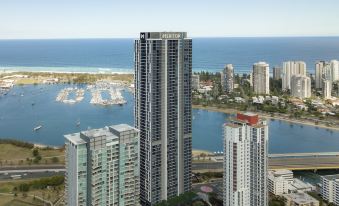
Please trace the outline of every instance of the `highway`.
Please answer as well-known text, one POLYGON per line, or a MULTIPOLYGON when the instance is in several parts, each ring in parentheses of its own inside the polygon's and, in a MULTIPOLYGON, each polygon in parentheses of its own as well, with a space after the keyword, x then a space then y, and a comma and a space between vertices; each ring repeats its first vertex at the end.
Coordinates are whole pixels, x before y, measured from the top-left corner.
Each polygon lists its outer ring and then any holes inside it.
POLYGON ((268 157, 271 158, 285 158, 302 157, 334 157, 339 156, 339 152, 322 152, 320 153, 293 153, 275 154, 269 154, 268 157))
POLYGON ((310 157, 302 158, 304 157, 286 158, 270 158, 269 161, 269 169, 281 169, 300 170, 313 170, 318 169, 316 170, 323 169, 339 169, 339 157, 337 156, 317 156, 315 157, 310 157))
POLYGON ((0 181, 8 180, 13 179, 12 175, 15 175, 17 179, 19 174, 20 175, 19 179, 28 179, 45 177, 49 177, 57 175, 64 175, 65 171, 65 169, 63 165, 48 165, 50 166, 44 165, 40 165, 42 166, 38 166, 28 167, 29 166, 17 167, 14 166, 10 167, 0 167, 0 181))
MULTIPOLYGON (((270 154, 269 156, 268 163, 269 169, 279 169, 302 170, 309 170, 332 169, 339 169, 339 153, 332 152, 330 153, 301 153, 279 154, 270 154)), ((18 174, 25 178, 42 177, 49 176, 57 174, 64 174, 65 170, 64 165, 49 165, 27 166, 20 166, 0 167, 0 180, 8 179, 12 178, 9 176, 18 174)), ((222 160, 222 156, 218 156, 217 161, 199 162, 193 160, 192 169, 195 172, 204 172, 208 171, 221 172, 223 165, 222 160)))
MULTIPOLYGON (((301 170, 308 170, 331 169, 339 169, 339 156, 334 156, 322 155, 324 156, 320 156, 296 157, 279 157, 269 158, 268 163, 269 169, 280 169, 301 170)), ((194 162, 193 160, 192 169, 194 171, 222 171, 222 166, 223 166, 221 161, 217 162, 194 162)))

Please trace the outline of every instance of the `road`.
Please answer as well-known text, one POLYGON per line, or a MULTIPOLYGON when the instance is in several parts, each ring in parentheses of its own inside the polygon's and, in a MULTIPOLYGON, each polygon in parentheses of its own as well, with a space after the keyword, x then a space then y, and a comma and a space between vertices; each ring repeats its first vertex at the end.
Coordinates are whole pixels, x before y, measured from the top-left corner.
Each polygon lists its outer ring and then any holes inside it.
POLYGON ((303 158, 299 157, 293 158, 270 158, 269 161, 269 168, 272 169, 286 169, 297 170, 328 169, 339 169, 339 157, 331 157, 323 156, 321 157, 311 157, 303 158))
MULTIPOLYGON (((269 168, 270 169, 280 169, 303 170, 326 169, 339 169, 339 157, 337 156, 330 156, 332 157, 324 156, 320 156, 316 157, 310 157, 302 158, 304 157, 286 158, 269 158, 268 162, 269 168)), ((192 170, 195 171, 222 171, 222 162, 207 162, 203 163, 193 162, 192 166, 192 170)))
POLYGON ((22 167, 0 167, 0 181, 3 180, 7 180, 14 179, 10 176, 17 175, 21 175, 20 179, 28 179, 45 177, 49 177, 57 175, 64 175, 65 171, 65 169, 63 165, 41 165, 43 166, 38 166, 30 167, 26 166, 22 167))
MULTIPOLYGON (((339 169, 339 156, 327 156, 325 155, 321 156, 317 156, 303 157, 298 155, 295 157, 290 156, 286 157, 279 157, 269 158, 268 163, 270 169, 281 169, 300 170, 339 169)), ((57 174, 64 174, 65 170, 64 165, 38 165, 40 166, 28 167, 30 166, 16 167, 0 167, 0 180, 6 179, 10 179, 10 175, 15 175, 17 174, 22 175, 22 178, 31 178, 38 177, 51 176, 57 174)), ((222 172, 223 162, 193 162, 192 166, 192 170, 196 172, 200 171, 201 172, 211 171, 218 172, 222 172)))

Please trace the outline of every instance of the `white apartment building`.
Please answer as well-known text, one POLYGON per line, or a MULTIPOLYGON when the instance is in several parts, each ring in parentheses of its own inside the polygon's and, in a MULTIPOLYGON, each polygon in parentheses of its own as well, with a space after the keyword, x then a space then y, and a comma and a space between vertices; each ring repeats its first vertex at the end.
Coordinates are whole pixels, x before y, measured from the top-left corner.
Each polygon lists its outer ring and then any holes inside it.
POLYGON ((196 74, 192 74, 192 89, 197 90, 200 88, 200 75, 196 74))
POLYGON ((286 199, 285 206, 319 206, 319 201, 309 195, 305 193, 291 193, 289 194, 285 194, 282 196, 286 199))
POLYGON ((296 97, 302 99, 311 97, 311 80, 309 77, 302 75, 293 75, 291 81, 291 96, 296 97))
POLYGON ((269 86, 269 64, 268 64, 265 62, 258 62, 253 65, 252 77, 252 81, 253 89, 256 94, 268 94, 270 93, 269 86))
POLYGON ((221 73, 221 83, 223 91, 229 93, 233 92, 234 86, 234 72, 233 65, 231 64, 227 64, 221 73))
POLYGON ((291 82, 292 76, 297 75, 305 75, 306 77, 306 63, 302 61, 286 61, 288 62, 283 62, 282 81, 282 90, 291 90, 291 82))
POLYGON ((323 98, 326 99, 331 99, 332 95, 331 97, 332 87, 332 81, 330 80, 323 80, 323 98))
POLYGON ((332 79, 331 77, 332 82, 339 81, 339 61, 337 60, 331 60, 330 65, 331 69, 332 79))
POLYGON ((224 187, 223 202, 224 206, 232 206, 236 205, 245 206, 267 206, 268 202, 267 191, 267 157, 268 127, 265 121, 259 119, 258 115, 247 113, 242 114, 238 113, 236 118, 232 119, 224 125, 224 162, 223 166, 224 174, 224 180, 223 178, 224 187))
POLYGON ((318 61, 317 63, 316 61, 315 68, 315 85, 316 89, 321 89, 323 85, 322 80, 323 82, 324 71, 324 67, 325 67, 327 63, 324 61, 318 61))
POLYGON ((274 194, 275 195, 280 195, 289 193, 290 184, 293 182, 293 172, 289 170, 281 169, 283 170, 270 170, 268 173, 268 191, 274 194))
POLYGON ((281 79, 282 75, 282 68, 280 67, 273 67, 273 78, 274 80, 278 80, 281 79))
POLYGON ((339 205, 339 175, 330 175, 326 176, 322 176, 321 179, 321 186, 322 184, 321 190, 321 194, 323 198, 324 199, 331 203, 334 203, 335 205, 339 205))
POLYGON ((120 205, 131 206, 139 205, 139 131, 129 125, 121 124, 103 128, 84 131, 77 133, 65 135, 66 166, 65 183, 65 197, 66 205, 73 206, 87 206, 91 205, 120 206, 120 205))

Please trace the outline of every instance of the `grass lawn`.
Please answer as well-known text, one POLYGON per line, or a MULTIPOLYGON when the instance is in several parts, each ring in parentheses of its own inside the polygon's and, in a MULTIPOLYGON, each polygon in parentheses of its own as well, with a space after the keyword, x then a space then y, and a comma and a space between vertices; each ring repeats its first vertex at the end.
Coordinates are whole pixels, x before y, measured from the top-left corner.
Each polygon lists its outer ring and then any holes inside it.
POLYGON ((9 196, 7 195, 0 194, 0 206, 5 205, 43 205, 41 200, 37 198, 34 199, 32 196, 36 196, 52 202, 56 202, 63 194, 64 192, 64 185, 58 186, 54 188, 40 189, 38 189, 30 188, 28 192, 26 192, 27 196, 28 197, 23 197, 24 192, 14 191, 14 187, 19 188, 19 185, 24 183, 28 183, 38 179, 27 179, 25 180, 18 180, 0 181, 0 193, 12 194, 14 194, 9 196), (15 198, 14 193, 17 193, 17 196, 15 198))
POLYGON ((130 83, 132 83, 134 79, 134 75, 132 74, 96 74, 64 73, 55 73, 35 72, 18 72, 12 74, 17 74, 28 75, 29 77, 30 78, 17 79, 16 84, 27 84, 42 83, 44 79, 51 78, 58 78, 60 83, 61 82, 70 82, 77 79, 81 82, 78 83, 92 83, 99 80, 113 80, 122 81, 130 83))
MULTIPOLYGON (((0 144, 0 166, 11 165, 21 165, 34 164, 34 162, 28 161, 27 162, 27 158, 32 159, 34 159, 33 153, 31 149, 28 148, 15 146, 11 144, 0 144)), ((40 164, 60 164, 64 163, 64 154, 63 150, 55 149, 39 149, 39 153, 42 158, 39 163, 40 164), (57 157, 58 159, 57 161, 51 157, 57 157)))
POLYGON ((0 195, 0 205, 3 206, 42 206, 44 205, 43 202, 37 199, 35 199, 32 197, 18 197, 4 195, 0 195))
POLYGON ((11 205, 8 203, 13 202, 11 201, 15 198, 13 196, 1 195, 0 196, 0 205, 4 206, 7 205, 11 205))
POLYGON ((20 85, 21 84, 27 85, 28 84, 32 84, 39 83, 39 80, 38 80, 34 78, 22 78, 24 79, 20 79, 16 81, 16 84, 20 85))

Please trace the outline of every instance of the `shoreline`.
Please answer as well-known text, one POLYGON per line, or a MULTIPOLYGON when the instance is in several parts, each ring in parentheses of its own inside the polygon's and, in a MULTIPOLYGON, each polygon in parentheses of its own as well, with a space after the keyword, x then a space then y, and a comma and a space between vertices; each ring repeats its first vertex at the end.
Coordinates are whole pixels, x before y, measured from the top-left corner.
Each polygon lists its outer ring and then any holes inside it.
MULTIPOLYGON (((321 124, 315 125, 314 122, 313 122, 306 120, 302 121, 294 119, 278 117, 279 116, 273 116, 273 117, 268 114, 267 114, 260 112, 256 112, 258 115, 267 119, 270 119, 284 121, 290 123, 298 124, 315 127, 326 129, 334 131, 339 131, 339 128, 337 127, 331 127, 321 124)), ((234 109, 229 109, 227 108, 223 109, 215 107, 207 106, 196 105, 192 105, 192 109, 200 109, 209 111, 220 112, 227 114, 235 114, 241 111, 234 109)))
MULTIPOLYGON (((24 70, 9 70, 2 72, 1 70, 7 70, 2 68, 4 67, 0 67, 0 73, 0 74, 4 74, 23 73, 35 73, 54 74, 85 74, 100 75, 123 74, 129 74, 133 75, 135 73, 132 71, 104 71, 106 70, 100 71, 64 71, 46 70, 28 70, 30 71, 24 70)), ((127 68, 126 70, 128 70, 127 68)))
POLYGON ((133 69, 125 68, 111 68, 89 67, 58 67, 27 67, 21 66, 5 67, 1 67, 0 65, 0 75, 1 73, 5 74, 25 72, 30 73, 46 73, 67 74, 134 74, 134 73, 133 69), (82 70, 89 70, 87 71, 80 71, 82 70), (66 70, 61 70, 64 69, 66 70))

